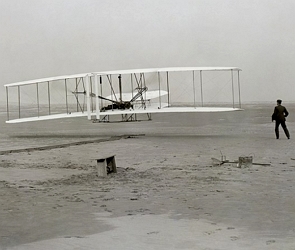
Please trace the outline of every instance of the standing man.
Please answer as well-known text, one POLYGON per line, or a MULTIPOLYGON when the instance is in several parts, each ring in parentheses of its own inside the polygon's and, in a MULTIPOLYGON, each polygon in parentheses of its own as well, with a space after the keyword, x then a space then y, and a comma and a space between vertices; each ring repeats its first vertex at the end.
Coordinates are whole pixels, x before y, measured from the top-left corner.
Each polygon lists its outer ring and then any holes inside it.
POLYGON ((282 100, 278 99, 277 101, 277 105, 274 109, 274 112, 272 116, 272 121, 276 120, 275 121, 275 129, 276 139, 279 139, 279 125, 281 125, 288 139, 290 139, 290 135, 285 122, 286 122, 286 118, 288 115, 289 114, 286 108, 282 105, 281 106, 282 100))

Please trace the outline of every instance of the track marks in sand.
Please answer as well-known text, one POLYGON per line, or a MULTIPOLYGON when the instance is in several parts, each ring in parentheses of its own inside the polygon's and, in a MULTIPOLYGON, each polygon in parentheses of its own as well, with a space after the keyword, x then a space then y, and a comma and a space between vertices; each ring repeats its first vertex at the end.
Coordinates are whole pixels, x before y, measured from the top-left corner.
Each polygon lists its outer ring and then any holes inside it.
MULTIPOLYGON (((264 175, 267 170, 273 169, 274 173, 272 181, 278 183, 292 172, 284 170, 289 168, 275 169, 267 167, 257 167, 250 169, 240 169, 227 166, 215 167, 195 164, 179 165, 172 165, 168 161, 141 171, 139 167, 118 168, 118 173, 109 175, 105 178, 97 178, 95 168, 90 168, 88 173, 83 173, 41 181, 30 181, 27 186, 35 188, 27 188, 28 193, 26 197, 28 203, 41 199, 45 204, 33 208, 37 210, 46 205, 47 213, 69 213, 74 209, 79 209, 86 213, 108 212, 114 216, 126 216, 131 217, 139 215, 155 215, 173 212, 175 220, 186 219, 204 219, 212 221, 222 218, 232 222, 226 231, 217 225, 213 225, 207 230, 202 230, 202 236, 210 238, 219 237, 226 232, 227 239, 232 242, 240 242, 241 237, 236 231, 237 224, 247 223, 245 219, 258 212, 248 205, 252 202, 261 203, 265 198, 266 190, 258 185, 270 182, 264 175), (282 176, 276 176, 278 172, 282 176)), ((15 191, 24 193, 25 188, 16 186, 15 191)), ((65 170, 72 171, 70 163, 65 170)), ((152 229, 148 232, 158 232, 152 229)), ((65 232, 66 235, 76 235, 65 232)), ((161 234, 156 234, 151 233, 150 236, 161 234)), ((290 184, 292 180, 289 176, 290 184)))

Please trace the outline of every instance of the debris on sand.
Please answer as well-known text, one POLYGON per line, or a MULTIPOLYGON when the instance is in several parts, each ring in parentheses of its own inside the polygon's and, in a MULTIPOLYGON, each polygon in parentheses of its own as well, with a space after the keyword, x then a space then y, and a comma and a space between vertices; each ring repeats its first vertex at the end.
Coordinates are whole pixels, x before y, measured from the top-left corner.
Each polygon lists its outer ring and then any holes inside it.
POLYGON ((267 163, 254 163, 253 160, 253 156, 240 156, 237 161, 232 161, 226 160, 226 157, 222 155, 221 160, 218 159, 213 157, 211 158, 212 160, 212 165, 215 166, 220 166, 227 163, 232 164, 235 166, 237 166, 239 168, 249 168, 253 166, 251 165, 271 166, 271 164, 267 163))

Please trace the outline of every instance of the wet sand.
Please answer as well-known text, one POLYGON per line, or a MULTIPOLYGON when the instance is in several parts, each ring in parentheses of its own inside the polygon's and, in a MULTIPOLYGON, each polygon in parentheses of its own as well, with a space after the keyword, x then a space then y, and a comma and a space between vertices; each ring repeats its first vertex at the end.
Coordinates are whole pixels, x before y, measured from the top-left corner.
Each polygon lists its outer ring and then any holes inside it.
MULTIPOLYGON (((126 136, 83 144, 51 147, 40 150, 34 149, 17 152, 7 152, 0 155, 0 249, 242 249, 295 249, 295 201, 294 197, 295 175, 295 160, 294 139, 288 140, 282 134, 280 140, 274 140, 273 123, 256 123, 250 122, 227 122, 202 126, 182 133, 177 127, 167 133, 126 136), (95 158, 115 154, 118 172, 104 178, 98 177, 95 158), (265 164, 239 168, 236 163, 213 164, 212 158, 221 159, 221 154, 232 162, 237 161, 240 156, 253 156, 253 162, 265 164)), ((288 123, 291 136, 295 133, 293 121, 288 123)))

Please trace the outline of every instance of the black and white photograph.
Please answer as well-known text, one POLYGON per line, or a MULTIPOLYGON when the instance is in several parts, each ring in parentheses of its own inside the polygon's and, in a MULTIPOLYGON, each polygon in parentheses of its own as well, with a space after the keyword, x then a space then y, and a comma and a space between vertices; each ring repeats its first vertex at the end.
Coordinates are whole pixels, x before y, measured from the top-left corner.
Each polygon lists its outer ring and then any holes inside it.
POLYGON ((295 250, 295 145, 294 141, 295 127, 295 0, 160 0, 0 0, 0 89, 0 250, 172 250, 295 250))

